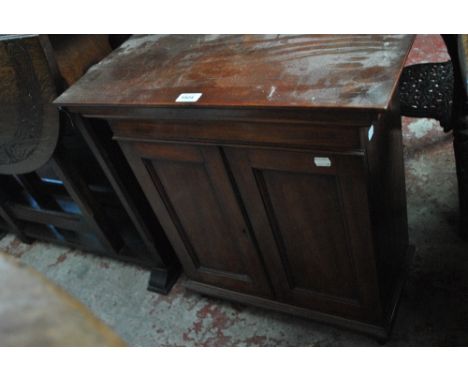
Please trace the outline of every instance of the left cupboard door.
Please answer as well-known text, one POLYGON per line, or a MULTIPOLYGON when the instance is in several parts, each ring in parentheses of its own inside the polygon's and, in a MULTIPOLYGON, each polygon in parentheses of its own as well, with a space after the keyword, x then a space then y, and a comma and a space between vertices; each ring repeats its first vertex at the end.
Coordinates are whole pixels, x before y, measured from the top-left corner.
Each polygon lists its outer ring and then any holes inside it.
POLYGON ((235 192, 219 148, 211 146, 134 142, 122 141, 120 143, 137 177, 174 248, 189 278, 202 283, 241 292, 270 298, 272 293, 255 239, 235 192))

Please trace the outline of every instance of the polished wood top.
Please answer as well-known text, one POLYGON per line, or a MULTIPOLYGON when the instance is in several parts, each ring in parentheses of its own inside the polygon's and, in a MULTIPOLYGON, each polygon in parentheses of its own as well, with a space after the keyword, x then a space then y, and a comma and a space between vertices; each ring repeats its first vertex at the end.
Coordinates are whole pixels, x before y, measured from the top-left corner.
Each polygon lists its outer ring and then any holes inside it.
POLYGON ((312 108, 356 108, 370 110, 382 110, 387 108, 394 92, 406 57, 411 47, 413 36, 407 35, 148 35, 133 37, 97 65, 93 66, 79 81, 54 102, 60 106, 84 106, 195 107, 312 108), (181 93, 203 93, 197 102, 175 102, 181 93))
POLYGON ((125 346, 124 342, 110 329, 93 315, 87 308, 63 290, 52 283, 39 273, 21 263, 9 255, 0 253, 0 346, 125 346))

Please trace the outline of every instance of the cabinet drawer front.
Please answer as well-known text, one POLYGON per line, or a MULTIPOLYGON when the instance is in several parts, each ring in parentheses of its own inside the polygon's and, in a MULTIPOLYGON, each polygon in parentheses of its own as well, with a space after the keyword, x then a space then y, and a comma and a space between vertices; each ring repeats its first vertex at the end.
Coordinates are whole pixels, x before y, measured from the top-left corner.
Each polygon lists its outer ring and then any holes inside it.
POLYGON ((366 191, 361 169, 362 161, 360 157, 331 156, 317 161, 317 156, 312 153, 249 149, 227 149, 226 154, 266 260, 277 295, 286 302, 333 314, 371 320, 371 316, 378 313, 375 276, 372 267, 373 262, 371 234, 367 211, 366 191))
POLYGON ((253 237, 236 198, 219 149, 215 147, 202 147, 183 145, 136 143, 121 143, 122 147, 133 168, 165 231, 172 243, 189 277, 194 280, 243 292, 266 296, 270 296, 271 292, 253 237))
POLYGON ((226 121, 202 122, 192 121, 188 123, 167 121, 159 122, 137 120, 130 122, 126 121, 114 120, 111 125, 117 139, 124 140, 172 141, 210 143, 225 145, 275 146, 297 148, 318 148, 333 151, 361 150, 359 130, 356 126, 339 126, 320 124, 291 123, 287 124, 256 122, 236 122, 226 121))

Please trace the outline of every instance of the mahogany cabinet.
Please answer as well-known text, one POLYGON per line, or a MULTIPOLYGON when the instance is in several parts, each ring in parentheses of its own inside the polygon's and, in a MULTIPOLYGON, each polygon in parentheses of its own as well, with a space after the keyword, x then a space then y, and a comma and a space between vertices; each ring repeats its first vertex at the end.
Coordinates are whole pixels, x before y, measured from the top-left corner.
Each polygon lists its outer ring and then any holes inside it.
POLYGON ((409 36, 135 36, 118 49, 57 100, 57 104, 84 116, 107 120, 188 276, 187 288, 203 293, 315 319, 368 333, 382 339, 388 336, 403 283, 409 252, 401 130, 396 89, 398 79, 413 38, 409 36))

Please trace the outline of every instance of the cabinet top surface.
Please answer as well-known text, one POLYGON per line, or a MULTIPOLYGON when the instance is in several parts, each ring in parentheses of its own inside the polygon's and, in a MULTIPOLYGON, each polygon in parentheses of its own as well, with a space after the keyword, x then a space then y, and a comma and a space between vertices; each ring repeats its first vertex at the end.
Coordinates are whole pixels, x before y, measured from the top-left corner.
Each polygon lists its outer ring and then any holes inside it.
POLYGON ((78 106, 197 107, 316 108, 356 108, 374 110, 386 109, 396 88, 401 71, 413 40, 412 35, 146 35, 133 37, 99 63, 93 66, 81 79, 58 98, 54 103, 66 106, 78 106), (176 102, 177 98, 183 93, 201 93, 201 97, 195 102, 176 102))

